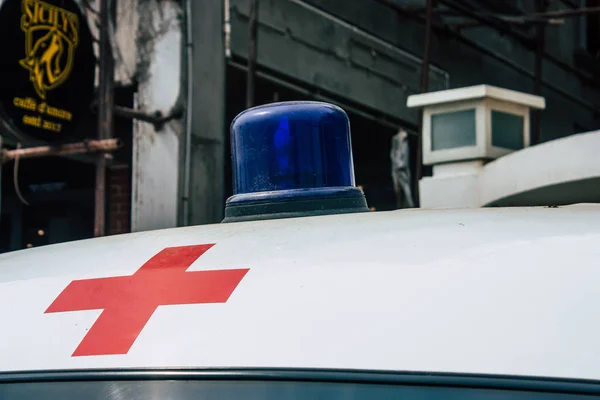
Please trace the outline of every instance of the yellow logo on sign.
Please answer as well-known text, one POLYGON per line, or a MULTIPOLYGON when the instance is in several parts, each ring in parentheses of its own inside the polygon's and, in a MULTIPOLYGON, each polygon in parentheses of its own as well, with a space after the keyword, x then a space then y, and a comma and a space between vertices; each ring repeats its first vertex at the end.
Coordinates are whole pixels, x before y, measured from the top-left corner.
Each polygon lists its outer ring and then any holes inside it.
POLYGON ((67 79, 71 72, 73 64, 73 56, 78 43, 78 29, 79 23, 77 15, 62 8, 37 0, 22 0, 22 7, 21 28, 26 37, 25 44, 25 50, 26 58, 19 61, 20 65, 29 71, 31 80, 36 92, 41 99, 46 99, 47 92, 58 87, 67 79))

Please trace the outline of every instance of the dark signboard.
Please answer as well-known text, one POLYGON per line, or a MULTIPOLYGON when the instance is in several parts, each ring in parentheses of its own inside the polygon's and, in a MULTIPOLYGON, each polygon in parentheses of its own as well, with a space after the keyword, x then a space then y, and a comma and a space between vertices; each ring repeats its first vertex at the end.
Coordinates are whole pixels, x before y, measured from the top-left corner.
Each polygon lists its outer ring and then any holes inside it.
POLYGON ((74 0, 0 0, 0 119, 21 137, 50 143, 65 142, 84 135, 76 131, 78 123, 83 115, 88 115, 91 102, 93 98, 95 73, 95 59, 91 35, 86 18, 74 0))

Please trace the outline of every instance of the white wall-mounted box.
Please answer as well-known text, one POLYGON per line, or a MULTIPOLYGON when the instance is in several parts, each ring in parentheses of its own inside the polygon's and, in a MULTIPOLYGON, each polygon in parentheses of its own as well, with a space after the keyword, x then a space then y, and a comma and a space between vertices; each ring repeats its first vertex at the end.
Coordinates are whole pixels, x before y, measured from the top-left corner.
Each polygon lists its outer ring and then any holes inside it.
POLYGON ((423 164, 428 165, 475 160, 491 160, 529 146, 530 109, 545 109, 545 98, 487 85, 474 86, 409 96, 407 102, 409 108, 423 107, 422 132, 422 146, 423 164))

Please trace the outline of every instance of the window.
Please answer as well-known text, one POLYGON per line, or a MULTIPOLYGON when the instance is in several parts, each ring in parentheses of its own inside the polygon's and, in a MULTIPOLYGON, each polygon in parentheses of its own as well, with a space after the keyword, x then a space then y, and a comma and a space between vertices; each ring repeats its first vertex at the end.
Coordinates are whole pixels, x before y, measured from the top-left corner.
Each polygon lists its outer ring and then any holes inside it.
MULTIPOLYGON (((179 380, 167 377, 168 380, 111 380, 95 381, 91 380, 63 381, 0 383, 0 398, 7 400, 48 400, 52 399, 89 400, 167 399, 172 400, 218 400, 222 399, 251 400, 266 400, 270 399, 285 400, 308 400, 317 399, 340 400, 344 399, 361 400, 380 400, 395 399, 418 400, 443 399, 450 400, 585 400, 598 398, 592 395, 539 391, 544 383, 535 385, 534 389, 512 390, 506 387, 494 389, 479 387, 465 387, 410 385, 389 383, 341 381, 280 380, 245 380, 238 378, 234 380, 179 380)), ((446 385, 457 378, 446 378, 446 385)), ((556 390, 556 383, 551 382, 556 390)))
POLYGON ((475 146, 476 142, 476 132, 475 109, 468 109, 459 111, 435 114, 431 116, 431 143, 432 151, 471 146, 475 146))
POLYGON ((524 146, 523 128, 524 122, 524 118, 519 115, 492 110, 491 113, 491 126, 492 130, 491 137, 492 146, 515 150, 521 150, 524 146))

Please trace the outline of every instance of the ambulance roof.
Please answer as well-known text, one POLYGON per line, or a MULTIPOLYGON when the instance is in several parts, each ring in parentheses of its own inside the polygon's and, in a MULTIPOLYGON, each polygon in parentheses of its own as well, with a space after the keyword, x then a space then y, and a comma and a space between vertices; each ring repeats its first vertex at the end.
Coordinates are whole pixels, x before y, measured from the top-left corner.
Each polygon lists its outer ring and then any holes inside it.
POLYGON ((600 328, 597 306, 600 302, 600 205, 579 205, 554 208, 497 208, 462 210, 405 210, 198 226, 101 238, 18 251, 0 256, 0 372, 25 371, 142 368, 310 368, 469 373, 592 379, 600 380, 600 328), (167 274, 162 285, 150 285, 153 268, 160 271, 174 259, 146 264, 147 273, 131 277, 147 261, 168 247, 215 244, 188 267, 178 271, 186 277, 173 295, 167 274), (213 286, 198 283, 198 292, 207 291, 204 304, 159 305, 155 312, 150 303, 198 302, 185 294, 198 275, 194 272, 236 270, 233 284, 213 282, 210 274, 203 275, 213 286), (119 305, 121 314, 92 308, 100 304, 119 305), (89 290, 77 291, 71 281, 92 283, 89 290), (138 334, 131 326, 147 318, 138 334), (137 288, 149 288, 148 292, 127 292, 135 284, 137 288))

